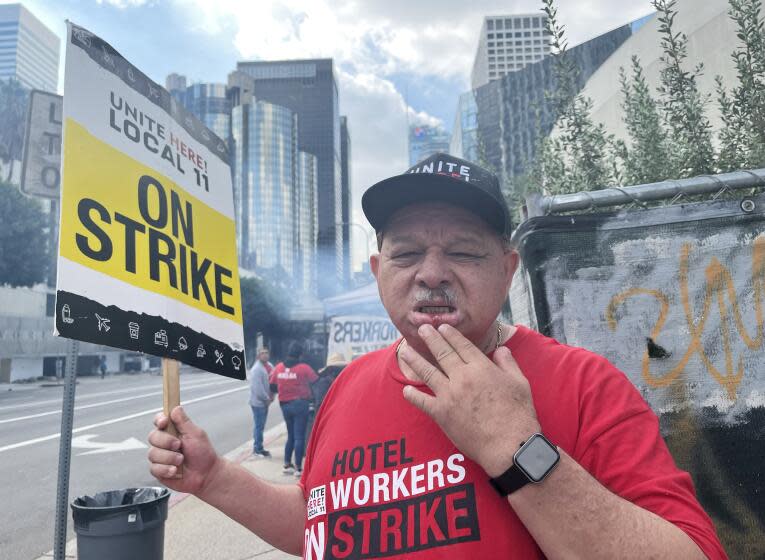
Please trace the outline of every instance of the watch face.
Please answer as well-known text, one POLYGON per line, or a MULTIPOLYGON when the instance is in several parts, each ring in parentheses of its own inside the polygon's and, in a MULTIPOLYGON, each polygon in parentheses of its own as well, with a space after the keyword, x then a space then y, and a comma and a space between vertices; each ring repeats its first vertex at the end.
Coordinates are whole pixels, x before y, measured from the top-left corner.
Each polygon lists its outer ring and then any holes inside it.
POLYGON ((536 433, 516 454, 515 459, 515 464, 522 469, 532 482, 540 482, 558 462, 560 457, 557 449, 550 444, 545 438, 536 433))

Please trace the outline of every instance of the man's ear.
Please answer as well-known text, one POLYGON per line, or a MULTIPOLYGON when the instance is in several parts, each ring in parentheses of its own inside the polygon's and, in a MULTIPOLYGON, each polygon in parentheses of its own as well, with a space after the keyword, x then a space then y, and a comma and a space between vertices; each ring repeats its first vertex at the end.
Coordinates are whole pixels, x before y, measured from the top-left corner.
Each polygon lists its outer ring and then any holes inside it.
POLYGON ((370 269, 376 280, 378 279, 379 265, 380 254, 372 254, 369 259, 370 269))
POLYGON ((504 260, 504 266, 506 277, 506 281, 508 289, 509 290, 511 284, 515 273, 520 263, 520 256, 517 250, 513 249, 505 251, 503 256, 504 260))

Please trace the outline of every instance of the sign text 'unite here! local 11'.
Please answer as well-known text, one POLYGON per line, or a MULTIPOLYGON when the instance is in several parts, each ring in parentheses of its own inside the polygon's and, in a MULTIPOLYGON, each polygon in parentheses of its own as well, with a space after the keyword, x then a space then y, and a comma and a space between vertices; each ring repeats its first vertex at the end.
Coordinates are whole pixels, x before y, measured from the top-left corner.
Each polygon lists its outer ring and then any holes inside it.
POLYGON ((245 369, 240 292, 236 249, 232 185, 226 144, 103 40, 83 28, 68 23, 64 99, 61 216, 55 329, 60 336, 171 358, 214 373, 245 379, 245 369))

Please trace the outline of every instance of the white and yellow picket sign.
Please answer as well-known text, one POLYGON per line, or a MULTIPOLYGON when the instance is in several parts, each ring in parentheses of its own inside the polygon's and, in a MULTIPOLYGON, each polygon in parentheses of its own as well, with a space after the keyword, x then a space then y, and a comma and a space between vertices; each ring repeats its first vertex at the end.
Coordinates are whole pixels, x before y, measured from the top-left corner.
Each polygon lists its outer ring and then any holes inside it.
POLYGON ((107 43, 86 30, 69 23, 66 53, 60 238, 55 329, 62 336, 171 358, 212 372, 238 378, 245 377, 240 293, 237 260, 232 184, 226 144, 178 104, 169 94, 128 62, 107 43))

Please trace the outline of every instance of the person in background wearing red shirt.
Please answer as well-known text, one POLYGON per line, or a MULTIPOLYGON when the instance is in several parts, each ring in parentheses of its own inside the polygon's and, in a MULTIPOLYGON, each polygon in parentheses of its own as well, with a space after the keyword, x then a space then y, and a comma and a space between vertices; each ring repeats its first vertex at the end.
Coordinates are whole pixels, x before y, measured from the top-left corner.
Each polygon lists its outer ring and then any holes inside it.
POLYGON ((310 386, 318 379, 316 372, 307 364, 300 361, 302 354, 302 347, 295 342, 289 348, 286 359, 275 366, 270 375, 270 384, 275 387, 279 397, 280 405, 287 428, 288 434, 285 446, 283 474, 293 474, 297 477, 302 476, 302 463, 305 449, 306 431, 312 394, 310 386), (293 466, 292 459, 293 449, 295 462, 293 466))
POLYGON ((166 433, 167 417, 159 414, 149 438, 151 471, 168 488, 197 495, 281 550, 315 560, 342 558, 416 558, 420 560, 489 558, 526 560, 546 558, 712 560, 726 559, 712 523, 696 499, 691 476, 677 468, 659 432, 658 419, 629 379, 602 356, 560 343, 526 327, 498 321, 520 258, 511 241, 512 221, 496 175, 475 164, 439 152, 401 174, 372 185, 362 197, 363 212, 377 233, 379 253, 369 258, 383 305, 402 338, 390 347, 356 358, 334 382, 319 410, 308 447, 304 474, 297 485, 275 485, 218 456, 204 432, 178 406, 170 413, 181 439, 166 433), (183 463, 183 480, 172 478, 183 463))

